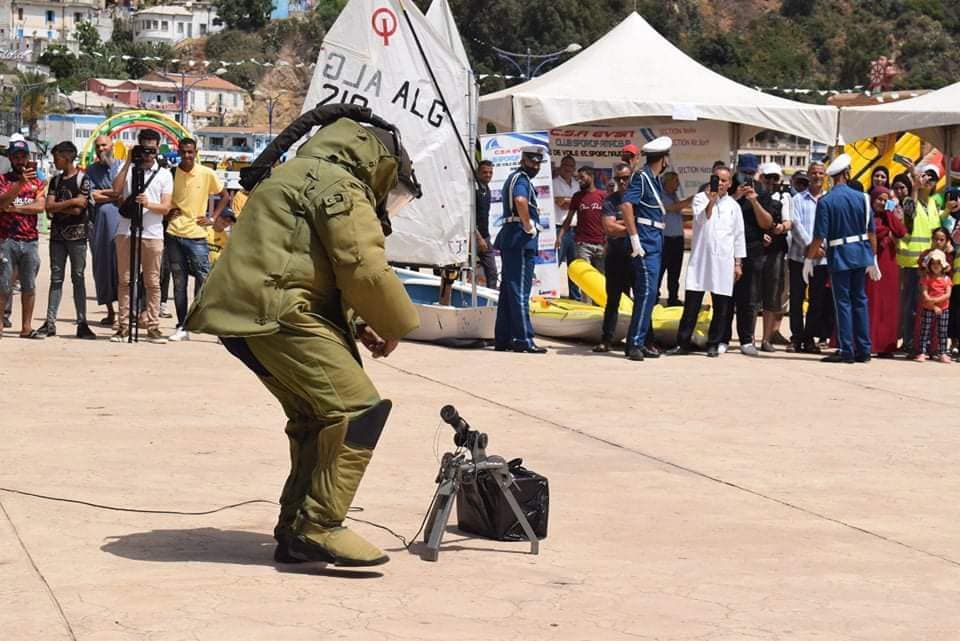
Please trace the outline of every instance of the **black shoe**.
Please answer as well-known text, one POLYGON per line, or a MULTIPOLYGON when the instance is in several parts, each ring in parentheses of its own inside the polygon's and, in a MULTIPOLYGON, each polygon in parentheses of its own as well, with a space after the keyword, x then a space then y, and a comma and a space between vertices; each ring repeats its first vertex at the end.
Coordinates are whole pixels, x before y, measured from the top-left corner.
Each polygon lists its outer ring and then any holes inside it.
POLYGON ((822 350, 816 343, 812 341, 808 341, 803 344, 802 350, 804 353, 815 354, 822 354, 822 350))
POLYGON ((293 535, 288 532, 275 532, 274 537, 277 541, 277 545, 274 552, 274 561, 278 563, 290 564, 303 563, 304 559, 298 558, 291 555, 289 549, 289 542, 293 535))
POLYGON ((92 331, 86 323, 82 323, 77 326, 77 330, 76 335, 78 339, 96 340, 96 334, 92 332, 92 331))
POLYGON ((678 345, 665 351, 664 354, 667 356, 676 356, 689 355, 691 351, 687 348, 678 345))
POLYGON ((10 328, 12 327, 12 323, 9 318, 3 318, 2 324, 4 329, 5 328, 10 328))
POLYGON ((708 347, 706 355, 709 357, 714 358, 719 357, 719 351, 718 346, 712 345, 708 347))
POLYGON ((790 341, 784 337, 782 333, 777 329, 772 336, 770 342, 774 345, 779 345, 784 346, 790 344, 790 341))
POLYGON ((643 345, 642 352, 645 357, 655 359, 660 357, 661 353, 657 348, 651 345, 643 345))
POLYGON ((544 354, 548 352, 547 348, 534 345, 529 346, 516 348, 512 351, 519 353, 544 354))
POLYGON ((113 327, 116 321, 114 314, 109 314, 98 323, 102 326, 109 327, 113 327))
POLYGON ((592 348, 592 352, 597 353, 607 353, 610 351, 611 347, 609 342, 603 341, 592 348))
POLYGON ((878 359, 893 359, 896 357, 895 356, 894 352, 880 352, 876 355, 878 359))
POLYGON ((857 355, 854 360, 858 363, 869 363, 871 359, 871 355, 867 354, 865 355, 857 355))
POLYGON ((854 358, 842 356, 839 352, 834 353, 825 357, 821 358, 821 362, 828 363, 841 363, 852 364, 855 362, 854 358))
POLYGON ((56 335, 56 325, 48 322, 44 322, 40 327, 35 330, 38 337, 51 337, 56 335))
POLYGON ((495 344, 493 349, 497 352, 501 352, 510 351, 510 347, 509 346, 501 345, 497 345, 495 344))
POLYGON ((643 350, 638 348, 634 348, 627 351, 626 356, 629 360, 636 361, 644 361, 644 355, 643 350))

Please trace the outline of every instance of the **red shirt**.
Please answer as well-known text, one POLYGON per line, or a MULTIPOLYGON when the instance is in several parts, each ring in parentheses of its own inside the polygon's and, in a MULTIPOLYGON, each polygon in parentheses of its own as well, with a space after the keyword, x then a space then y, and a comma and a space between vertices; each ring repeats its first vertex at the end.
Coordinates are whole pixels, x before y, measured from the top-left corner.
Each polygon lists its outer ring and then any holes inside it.
MULTIPOLYGON (((0 216, 0 239, 11 239, 21 241, 33 241, 38 240, 38 214, 25 214, 2 212, 0 216)), ((27 205, 33 203, 41 192, 44 186, 44 182, 38 179, 34 179, 22 186, 12 205, 17 206, 27 205)), ((12 171, 0 176, 0 194, 7 192, 17 180, 17 174, 12 171)))
MULTIPOLYGON (((925 276, 921 279, 921 283, 930 298, 937 298, 943 296, 949 292, 951 288, 951 279, 945 274, 938 277, 930 276, 925 276)), ((947 299, 933 305, 943 310, 948 309, 950 301, 947 299)))
POLYGON ((575 242, 580 243, 595 244, 600 245, 604 244, 606 239, 603 227, 603 203, 605 196, 605 191, 595 189, 589 193, 582 190, 575 193, 571 200, 570 209, 576 211, 577 217, 577 225, 575 229, 575 242))

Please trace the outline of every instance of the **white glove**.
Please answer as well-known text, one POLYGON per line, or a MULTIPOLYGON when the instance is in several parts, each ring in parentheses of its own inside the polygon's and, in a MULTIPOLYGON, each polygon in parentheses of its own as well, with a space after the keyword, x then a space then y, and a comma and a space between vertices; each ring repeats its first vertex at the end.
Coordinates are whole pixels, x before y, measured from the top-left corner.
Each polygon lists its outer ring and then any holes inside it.
POLYGON ((524 232, 529 235, 534 236, 537 234, 537 229, 536 225, 531 222, 530 228, 529 229, 525 227, 523 229, 524 232))
POLYGON ((814 271, 814 262, 811 258, 806 258, 803 265, 802 274, 803 280, 805 284, 809 284, 809 283, 814 271))
POLYGON ((869 278, 875 282, 881 280, 882 275, 877 263, 877 259, 875 256, 873 265, 867 267, 866 271, 869 278))
POLYGON ((631 257, 641 257, 645 256, 645 252, 640 242, 638 234, 634 234, 629 236, 629 238, 632 250, 631 257))

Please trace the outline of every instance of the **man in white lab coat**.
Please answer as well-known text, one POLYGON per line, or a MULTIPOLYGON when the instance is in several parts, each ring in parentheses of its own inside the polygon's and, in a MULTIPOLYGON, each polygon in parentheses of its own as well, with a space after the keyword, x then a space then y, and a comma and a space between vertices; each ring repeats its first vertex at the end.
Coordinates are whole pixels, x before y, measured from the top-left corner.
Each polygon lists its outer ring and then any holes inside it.
POLYGON ((723 337, 723 330, 730 317, 734 284, 742 274, 741 261, 746 255, 743 219, 740 206, 728 193, 731 183, 731 171, 726 167, 717 167, 706 191, 698 193, 693 199, 693 240, 687 271, 684 311, 678 329, 677 346, 666 352, 669 355, 684 355, 690 352, 692 336, 705 292, 711 292, 713 315, 708 334, 708 357, 719 356, 718 346, 723 337))

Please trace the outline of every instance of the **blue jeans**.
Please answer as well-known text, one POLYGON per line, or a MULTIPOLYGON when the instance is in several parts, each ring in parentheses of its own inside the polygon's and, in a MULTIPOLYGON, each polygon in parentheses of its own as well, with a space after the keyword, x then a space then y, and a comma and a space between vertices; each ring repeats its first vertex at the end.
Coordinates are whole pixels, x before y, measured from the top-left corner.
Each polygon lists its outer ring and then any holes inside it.
MULTIPOLYGON (((577 258, 577 248, 575 240, 575 233, 572 227, 564 236, 558 254, 558 263, 565 262, 569 269, 569 264, 577 258)), ((580 300, 582 295, 579 289, 573 281, 568 278, 568 283, 569 297, 572 299, 580 300)), ((559 236, 560 228, 558 225, 557 233, 559 236)))
POLYGON ((51 240, 49 247, 51 267, 51 277, 46 318, 47 324, 52 326, 56 321, 58 311, 61 300, 67 259, 69 256, 73 298, 77 325, 86 323, 86 300, 85 275, 87 244, 87 240, 51 240))
POLYGON ((206 238, 183 238, 166 234, 164 245, 165 255, 169 258, 170 269, 174 285, 174 298, 177 316, 177 326, 182 327, 188 311, 187 288, 188 276, 193 276, 195 280, 194 296, 198 293, 204 282, 209 272, 209 251, 206 238))
POLYGON ((8 238, 0 240, 0 293, 9 299, 13 289, 13 275, 17 272, 22 294, 32 294, 35 290, 36 280, 40 265, 40 258, 38 241, 22 241, 8 238))
POLYGON ((871 340, 869 328, 868 301, 865 288, 866 268, 831 272, 830 276, 836 312, 836 329, 841 356, 848 358, 859 356, 868 357, 871 353, 871 340))

